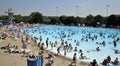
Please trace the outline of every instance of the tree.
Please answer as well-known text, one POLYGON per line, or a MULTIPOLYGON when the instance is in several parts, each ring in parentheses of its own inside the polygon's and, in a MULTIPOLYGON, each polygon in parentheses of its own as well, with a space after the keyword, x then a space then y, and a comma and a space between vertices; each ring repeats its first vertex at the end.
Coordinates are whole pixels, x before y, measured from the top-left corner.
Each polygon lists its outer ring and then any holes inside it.
POLYGON ((30 15, 31 23, 42 23, 43 21, 43 17, 41 13, 37 12, 32 12, 30 15))
POLYGON ((0 16, 0 20, 8 20, 8 16, 0 16))
POLYGON ((28 16, 23 16, 22 19, 23 17, 23 22, 28 23, 30 22, 30 17, 28 16))
POLYGON ((87 23, 86 24, 86 25, 91 26, 95 26, 94 20, 94 16, 92 15, 88 15, 86 18, 87 23))
POLYGON ((59 21, 60 19, 60 22, 64 24, 66 21, 67 16, 63 15, 64 16, 60 16, 59 21))
POLYGON ((63 24, 67 25, 71 25, 71 23, 75 24, 75 17, 74 16, 70 16, 66 18, 66 22, 63 24))
POLYGON ((103 17, 100 15, 98 15, 94 17, 94 24, 97 24, 94 26, 101 26, 101 25, 103 22, 103 17))
POLYGON ((58 22, 58 17, 51 17, 51 22, 50 20, 51 24, 56 24, 54 23, 58 22))
POLYGON ((113 14, 108 17, 108 22, 107 23, 108 27, 111 27, 111 25, 115 27, 118 26, 120 26, 120 15, 115 15, 113 14))
POLYGON ((117 20, 117 16, 115 15, 110 15, 107 20, 107 26, 110 27, 112 25, 116 26, 117 24, 116 25, 117 20))
POLYGON ((86 18, 81 18, 80 24, 81 23, 82 24, 86 24, 87 22, 86 18))
POLYGON ((23 19, 21 15, 14 15, 14 17, 13 21, 17 22, 15 23, 21 23, 19 22, 23 21, 23 19))
POLYGON ((97 22, 103 22, 103 17, 100 15, 98 15, 94 17, 94 21, 97 22))
POLYGON ((77 17, 76 16, 75 21, 76 26, 78 23, 83 24, 82 22, 82 18, 81 17, 77 17))
POLYGON ((117 27, 119 25, 120 27, 120 15, 118 15, 117 20, 117 27))

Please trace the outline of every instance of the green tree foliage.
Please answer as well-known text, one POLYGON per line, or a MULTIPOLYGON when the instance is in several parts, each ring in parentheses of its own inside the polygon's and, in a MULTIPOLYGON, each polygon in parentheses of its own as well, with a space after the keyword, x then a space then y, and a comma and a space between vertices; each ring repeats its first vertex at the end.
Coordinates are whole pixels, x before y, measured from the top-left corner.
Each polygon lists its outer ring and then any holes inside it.
POLYGON ((51 21, 49 22, 52 24, 54 24, 59 21, 58 18, 59 17, 50 17, 51 21))
MULTIPOLYGON (((26 22, 33 23, 41 23, 52 24, 56 24, 57 21, 59 23, 60 22, 64 24, 65 25, 71 25, 72 24, 77 25, 78 23, 87 25, 88 26, 96 26, 97 24, 97 22, 102 22, 99 24, 107 24, 108 27, 111 27, 111 25, 115 27, 119 25, 120 27, 120 15, 114 15, 114 14, 107 17, 103 17, 104 16, 98 15, 95 16, 91 15, 87 15, 89 16, 82 18, 84 17, 79 17, 69 16, 65 16, 65 15, 58 17, 51 16, 47 17, 49 16, 45 16, 43 17, 43 15, 41 13, 37 12, 33 12, 29 15, 31 16, 24 16, 18 15, 14 15, 14 17, 13 21, 18 22, 16 23, 20 23, 22 21, 26 23, 26 22), (47 23, 45 22, 43 22, 43 19, 44 18, 44 21, 47 21, 47 23), (107 22, 106 23, 106 18, 107 18, 107 22)), ((0 16, 0 20, 8 20, 8 16, 0 16)))
POLYGON ((61 15, 59 19, 61 23, 65 24, 67 16, 63 15, 62 17, 61 15))
POLYGON ((69 16, 66 18, 66 22, 63 24, 68 25, 72 24, 70 23, 75 23, 75 17, 73 16, 69 16))
POLYGON ((23 16, 23 22, 28 23, 30 22, 30 17, 28 16, 23 16))
POLYGON ((8 20, 8 16, 0 16, 0 20, 8 20))
POLYGON ((86 21, 88 22, 84 23, 89 26, 95 26, 94 17, 93 15, 89 15, 86 17, 86 21))
POLYGON ((84 24, 87 23, 87 22, 86 18, 81 18, 80 24, 84 24))
POLYGON ((13 21, 17 22, 15 23, 21 23, 19 22, 23 21, 23 17, 20 15, 14 15, 14 17, 13 21))
POLYGON ((83 20, 81 19, 84 19, 80 17, 76 17, 75 20, 75 25, 79 24, 77 23, 83 24, 83 20))
POLYGON ((114 26, 118 26, 119 25, 120 27, 120 15, 110 15, 107 20, 107 24, 109 28, 111 25, 114 26))
POLYGON ((114 15, 112 15, 108 17, 107 20, 107 26, 114 25, 115 25, 116 20, 116 16, 114 15))
POLYGON ((94 18, 94 26, 97 27, 101 26, 101 25, 103 22, 104 21, 102 16, 100 15, 96 15, 94 18))
POLYGON ((119 25, 120 27, 120 15, 118 15, 117 20, 117 27, 119 25))
POLYGON ((101 22, 102 24, 103 20, 103 17, 100 15, 98 15, 94 17, 94 22, 101 22))
POLYGON ((50 17, 46 16, 43 16, 43 23, 46 24, 50 24, 50 17))
POLYGON ((41 13, 37 12, 32 12, 30 15, 31 23, 42 23, 43 21, 43 17, 41 13))

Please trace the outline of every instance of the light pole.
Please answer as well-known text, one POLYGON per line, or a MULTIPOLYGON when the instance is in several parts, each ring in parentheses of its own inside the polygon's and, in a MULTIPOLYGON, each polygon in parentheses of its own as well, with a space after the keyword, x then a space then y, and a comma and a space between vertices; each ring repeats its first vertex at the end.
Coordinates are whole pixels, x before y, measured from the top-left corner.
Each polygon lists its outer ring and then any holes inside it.
POLYGON ((56 12, 56 17, 58 17, 58 11, 59 7, 56 7, 57 11, 56 12))
POLYGON ((76 21, 78 24, 79 20, 78 16, 79 12, 78 14, 79 10, 79 6, 76 6, 77 10, 76 11, 76 21))
POLYGON ((76 17, 78 17, 79 7, 80 6, 76 6, 77 9, 76 13, 76 17))
POLYGON ((59 7, 56 7, 56 12, 57 24, 59 22, 58 13, 58 11, 59 7))
POLYGON ((107 21, 108 15, 108 9, 110 5, 106 5, 106 26, 107 24, 107 23, 108 19, 107 21))

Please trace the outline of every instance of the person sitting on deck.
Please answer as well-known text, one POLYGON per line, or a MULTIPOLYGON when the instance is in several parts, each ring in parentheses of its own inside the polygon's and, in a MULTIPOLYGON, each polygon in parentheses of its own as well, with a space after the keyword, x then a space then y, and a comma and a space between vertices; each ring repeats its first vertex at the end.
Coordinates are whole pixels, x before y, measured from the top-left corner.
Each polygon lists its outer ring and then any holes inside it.
POLYGON ((10 47, 10 43, 8 43, 8 46, 7 44, 6 49, 9 49, 10 47))
POLYGON ((49 65, 52 66, 50 65, 54 63, 54 58, 49 58, 48 61, 49 65))
POLYGON ((44 44, 43 42, 40 48, 42 50, 44 50, 44 44))
POLYGON ((50 58, 48 59, 53 58, 53 56, 49 50, 48 53, 48 57, 46 58, 50 58))
POLYGON ((55 63, 54 62, 54 58, 51 52, 49 51, 47 51, 48 55, 49 56, 45 58, 48 59, 48 62, 50 65, 51 66, 51 64, 55 63))
POLYGON ((40 57, 42 57, 43 59, 44 53, 42 50, 41 52, 39 52, 40 57))

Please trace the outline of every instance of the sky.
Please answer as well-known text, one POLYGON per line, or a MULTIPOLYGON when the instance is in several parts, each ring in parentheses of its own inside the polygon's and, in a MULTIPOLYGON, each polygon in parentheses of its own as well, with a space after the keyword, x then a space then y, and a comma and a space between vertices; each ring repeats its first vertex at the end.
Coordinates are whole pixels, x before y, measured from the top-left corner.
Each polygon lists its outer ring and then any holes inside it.
POLYGON ((43 14, 45 16, 59 16, 63 15, 70 16, 76 16, 85 17, 90 14, 95 16, 98 15, 106 16, 106 14, 108 13, 108 16, 112 14, 120 14, 120 0, 0 0, 0 15, 7 15, 7 13, 5 13, 9 8, 13 8, 12 9, 15 15, 29 16, 32 12, 39 12, 43 14), (109 5, 109 7, 108 7, 105 5, 109 5), (106 12, 106 9, 107 11, 108 9, 107 13, 106 12))

